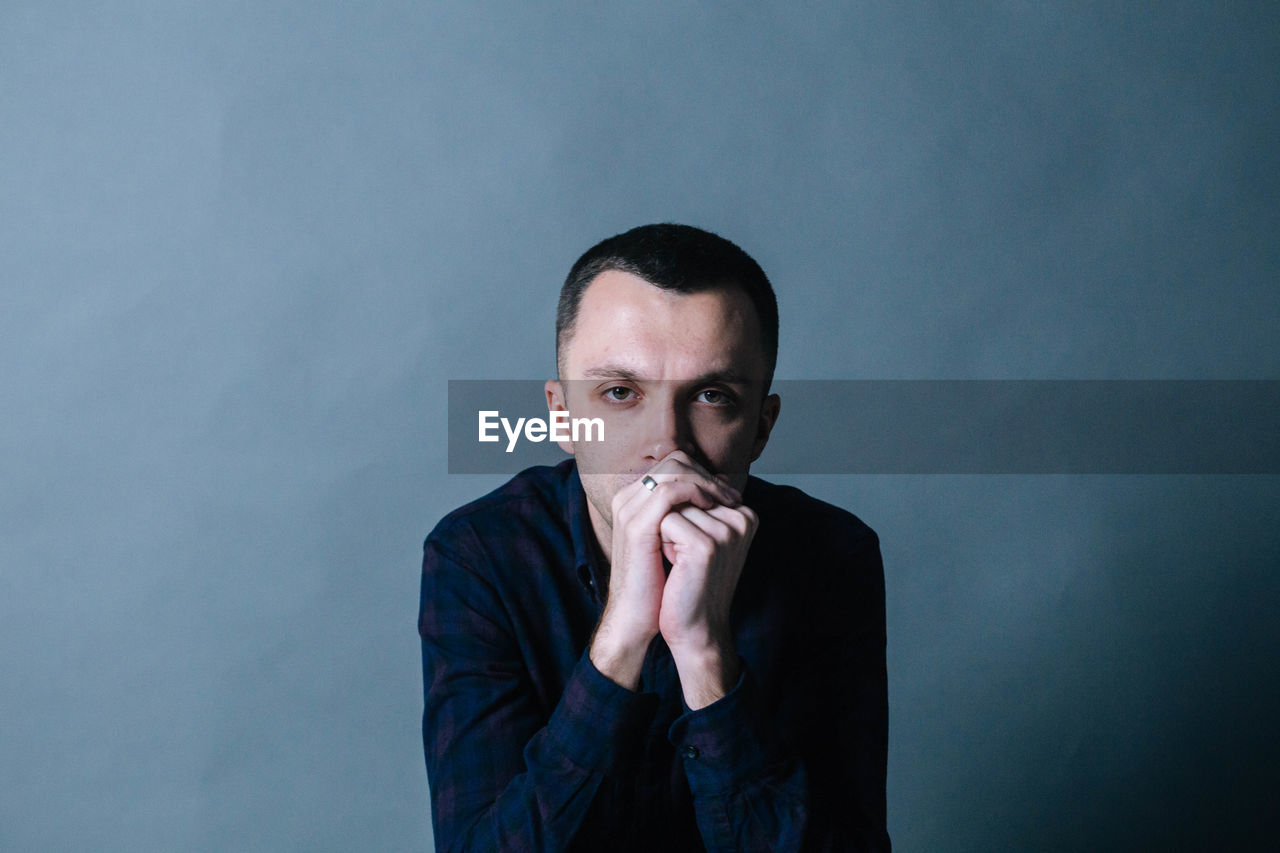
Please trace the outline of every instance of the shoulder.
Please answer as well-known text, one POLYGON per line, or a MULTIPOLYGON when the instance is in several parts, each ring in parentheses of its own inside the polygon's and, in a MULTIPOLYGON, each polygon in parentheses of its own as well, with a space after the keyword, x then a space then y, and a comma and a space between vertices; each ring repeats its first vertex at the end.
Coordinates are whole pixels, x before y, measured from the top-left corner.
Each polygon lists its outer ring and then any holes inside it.
POLYGON ((750 552, 756 557, 753 582, 789 603, 799 613, 806 614, 807 630, 822 632, 856 629, 884 633, 884 570, 878 534, 852 512, 812 496, 795 487, 769 483, 752 476, 743 499, 756 511, 760 519, 750 552))
POLYGON ((540 538, 563 525, 572 459, 555 466, 536 466, 523 470, 498 488, 449 512, 437 523, 424 542, 424 548, 441 550, 448 557, 469 557, 492 549, 496 543, 513 543, 532 538, 540 538))
POLYGON ((751 476, 743 499, 760 515, 760 527, 763 532, 767 527, 787 531, 791 537, 803 536, 810 545, 826 544, 839 549, 878 547, 879 541, 876 532, 851 511, 812 496, 793 486, 773 483, 751 476))

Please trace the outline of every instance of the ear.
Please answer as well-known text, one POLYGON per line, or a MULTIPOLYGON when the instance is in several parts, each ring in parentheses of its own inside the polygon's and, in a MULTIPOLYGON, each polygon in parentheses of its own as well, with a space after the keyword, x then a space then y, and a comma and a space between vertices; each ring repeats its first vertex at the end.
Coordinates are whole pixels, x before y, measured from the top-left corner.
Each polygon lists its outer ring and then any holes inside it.
POLYGON ((750 462, 756 461, 763 452, 780 412, 780 397, 776 394, 770 394, 763 401, 757 424, 757 431, 753 442, 750 462))
MULTIPOLYGON (((556 380, 547 380, 544 385, 544 392, 546 397, 548 412, 563 411, 569 411, 562 383, 556 380)), ((574 455, 574 446, 572 441, 561 441, 556 443, 569 455, 574 455)))

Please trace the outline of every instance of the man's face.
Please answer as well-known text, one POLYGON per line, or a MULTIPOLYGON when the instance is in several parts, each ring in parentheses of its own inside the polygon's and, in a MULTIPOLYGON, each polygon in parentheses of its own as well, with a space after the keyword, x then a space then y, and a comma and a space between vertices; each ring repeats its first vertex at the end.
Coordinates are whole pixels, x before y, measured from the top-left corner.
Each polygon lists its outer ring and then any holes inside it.
POLYGON ((685 295, 661 289, 630 273, 613 270, 601 273, 585 288, 572 334, 561 345, 561 381, 546 383, 549 409, 567 408, 573 418, 602 418, 605 440, 562 443, 565 450, 574 453, 597 532, 600 521, 612 528, 611 502, 616 491, 636 480, 673 450, 682 450, 713 474, 725 473, 739 491, 745 486, 749 464, 761 454, 780 405, 776 394, 762 399, 765 361, 760 324, 749 298, 737 288, 721 287, 685 295))

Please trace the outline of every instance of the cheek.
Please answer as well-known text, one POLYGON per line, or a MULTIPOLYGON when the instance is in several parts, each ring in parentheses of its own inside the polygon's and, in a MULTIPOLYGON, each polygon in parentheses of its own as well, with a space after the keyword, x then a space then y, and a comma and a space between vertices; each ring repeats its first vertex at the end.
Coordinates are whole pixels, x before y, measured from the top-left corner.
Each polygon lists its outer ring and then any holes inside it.
POLYGON ((579 441, 574 445, 575 455, 580 472, 585 472, 605 478, 618 472, 618 443, 615 432, 611 432, 606 423, 604 441, 579 441))
POLYGON ((595 481, 596 496, 610 502, 616 491, 640 476, 637 469, 646 467, 640 461, 644 455, 635 453, 625 440, 615 432, 611 434, 606 427, 606 441, 580 442, 575 445, 575 457, 580 474, 585 478, 589 476, 595 481))
POLYGON ((718 463, 727 462, 749 453, 754 439, 754 425, 741 418, 729 419, 712 413, 693 420, 693 429, 695 441, 704 454, 711 460, 718 463))
POLYGON ((605 511, 610 507, 615 490, 613 486, 613 478, 607 475, 580 473, 580 477, 587 497, 600 511, 605 511))
POLYGON ((601 473, 625 474, 634 470, 644 455, 646 432, 632 420, 614 417, 604 419, 604 441, 582 442, 576 445, 575 449, 580 458, 585 455, 591 470, 601 473))

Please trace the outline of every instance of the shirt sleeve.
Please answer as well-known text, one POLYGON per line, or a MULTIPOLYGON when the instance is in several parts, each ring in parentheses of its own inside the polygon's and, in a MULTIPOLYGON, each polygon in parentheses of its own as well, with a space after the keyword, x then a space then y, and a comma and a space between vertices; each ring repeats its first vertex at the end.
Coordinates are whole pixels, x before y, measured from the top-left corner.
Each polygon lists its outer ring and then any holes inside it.
POLYGON ((821 712, 810 721, 813 732, 783 740, 776 721, 766 718, 752 671, 744 660, 738 682, 724 697, 700 710, 688 710, 673 723, 667 734, 681 757, 693 797, 699 829, 708 853, 747 851, 890 851, 884 810, 888 721, 883 569, 878 543, 873 533, 853 554, 852 587, 844 590, 848 617, 815 634, 813 682, 805 688, 820 696, 821 712), (802 741, 812 745, 807 751, 795 745, 802 741))
POLYGON ((597 671, 584 651, 550 717, 540 708, 496 591, 481 574, 441 543, 429 538, 425 545, 419 617, 424 679, 423 739, 432 807, 433 830, 437 851, 565 850, 577 832, 603 779, 627 759, 655 712, 654 698, 626 690, 597 671))

